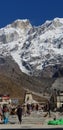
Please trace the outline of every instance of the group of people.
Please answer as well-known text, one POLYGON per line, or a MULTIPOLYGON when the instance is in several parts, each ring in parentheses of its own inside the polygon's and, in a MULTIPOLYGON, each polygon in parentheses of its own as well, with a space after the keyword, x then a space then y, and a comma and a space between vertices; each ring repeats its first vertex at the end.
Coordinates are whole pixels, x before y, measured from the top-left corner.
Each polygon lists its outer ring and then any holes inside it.
MULTIPOLYGON (((7 105, 3 105, 3 107, 0 106, 0 123, 6 124, 10 121, 9 120, 10 111, 7 105)), ((16 110, 16 113, 18 117, 19 122, 21 125, 22 119, 22 108, 19 104, 16 110)))
POLYGON ((39 107, 39 105, 37 104, 24 104, 23 107, 23 113, 26 117, 26 115, 30 115, 32 111, 36 111, 34 110, 38 111, 39 107))
MULTIPOLYGON (((32 111, 38 111, 39 110, 39 105, 37 104, 34 105, 34 104, 27 104, 27 105, 23 105, 23 106, 19 105, 15 108, 15 114, 17 114, 18 120, 20 124, 21 124, 22 121, 22 115, 25 115, 26 116, 26 115, 30 115, 32 111)), ((2 121, 4 124, 7 124, 9 122, 9 115, 11 115, 11 111, 13 107, 11 107, 11 108, 9 106, 5 105, 2 107, 0 106, 0 122, 2 121), (9 108, 10 108, 10 109, 9 108)), ((50 114, 50 111, 49 114, 50 114)))

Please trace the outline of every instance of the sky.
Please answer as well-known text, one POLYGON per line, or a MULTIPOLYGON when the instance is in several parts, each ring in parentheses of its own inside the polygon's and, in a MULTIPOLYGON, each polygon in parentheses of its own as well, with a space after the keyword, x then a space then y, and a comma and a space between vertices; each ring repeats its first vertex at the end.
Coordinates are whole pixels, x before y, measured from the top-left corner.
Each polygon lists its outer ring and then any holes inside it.
POLYGON ((32 25, 37 26, 41 25, 42 24, 47 20, 51 20, 55 18, 56 17, 63 18, 63 0, 0 0, 0 28, 1 28, 7 25, 8 24, 9 24, 18 19, 29 19, 32 25))

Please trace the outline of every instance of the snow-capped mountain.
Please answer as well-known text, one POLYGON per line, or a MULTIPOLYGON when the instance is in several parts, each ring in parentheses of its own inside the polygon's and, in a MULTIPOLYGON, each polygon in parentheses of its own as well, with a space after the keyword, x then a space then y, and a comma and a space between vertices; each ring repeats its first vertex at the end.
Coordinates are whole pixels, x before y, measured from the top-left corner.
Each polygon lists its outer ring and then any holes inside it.
MULTIPOLYGON (((2 57, 11 56, 18 65, 20 67, 21 71, 27 74, 28 75, 38 76, 39 75, 43 72, 45 72, 46 75, 46 68, 51 67, 53 66, 53 70, 52 68, 50 75, 51 76, 53 75, 53 71, 55 71, 54 74, 57 70, 59 65, 62 66, 63 66, 63 18, 56 18, 50 21, 47 21, 43 24, 40 26, 36 27, 31 25, 31 24, 28 19, 22 20, 17 20, 12 23, 13 24, 8 25, 5 27, 0 29, 0 58, 2 57)), ((48 70, 47 72, 49 72, 48 70)))

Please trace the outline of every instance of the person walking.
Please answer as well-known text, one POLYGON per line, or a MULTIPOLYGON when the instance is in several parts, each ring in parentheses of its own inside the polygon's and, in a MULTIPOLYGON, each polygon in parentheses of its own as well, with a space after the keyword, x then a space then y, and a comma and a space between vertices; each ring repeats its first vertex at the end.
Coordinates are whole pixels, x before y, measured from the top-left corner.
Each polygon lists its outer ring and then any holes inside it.
POLYGON ((9 115, 9 111, 7 106, 6 106, 4 107, 3 108, 3 112, 4 124, 7 124, 8 122, 9 115))
POLYGON ((20 125, 22 121, 22 107, 19 105, 18 104, 17 113, 18 118, 20 125))
POLYGON ((50 113, 51 109, 51 105, 49 100, 48 104, 48 108, 47 108, 49 116, 50 118, 51 116, 51 111, 50 113))

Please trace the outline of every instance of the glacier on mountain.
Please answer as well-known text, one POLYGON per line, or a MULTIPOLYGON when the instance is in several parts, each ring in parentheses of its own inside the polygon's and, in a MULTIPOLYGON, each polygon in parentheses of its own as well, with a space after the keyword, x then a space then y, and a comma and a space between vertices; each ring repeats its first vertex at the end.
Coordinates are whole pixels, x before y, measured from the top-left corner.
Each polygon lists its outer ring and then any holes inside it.
POLYGON ((40 26, 36 27, 31 25, 31 24, 28 19, 22 20, 17 20, 3 28, 0 29, 0 56, 4 56, 5 57, 10 55, 15 61, 19 66, 22 72, 23 72, 29 75, 33 75, 37 76, 40 72, 40 71, 44 70, 47 66, 50 66, 60 64, 63 62, 63 18, 56 18, 50 21, 47 21, 43 24, 40 26))

